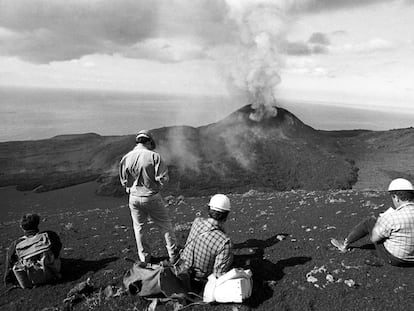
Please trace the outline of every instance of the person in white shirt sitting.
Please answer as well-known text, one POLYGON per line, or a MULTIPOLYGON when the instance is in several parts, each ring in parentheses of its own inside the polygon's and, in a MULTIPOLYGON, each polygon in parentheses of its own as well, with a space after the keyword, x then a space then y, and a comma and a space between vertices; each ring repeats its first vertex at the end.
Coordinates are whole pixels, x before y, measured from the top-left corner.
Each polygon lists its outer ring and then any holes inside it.
POLYGON ((392 181, 388 188, 394 207, 387 210, 377 218, 373 217, 368 217, 354 227, 344 240, 331 239, 331 243, 339 250, 344 253, 350 250, 351 244, 368 235, 374 244, 378 254, 386 263, 396 266, 414 266, 414 188, 411 182, 402 178, 397 178, 392 181))

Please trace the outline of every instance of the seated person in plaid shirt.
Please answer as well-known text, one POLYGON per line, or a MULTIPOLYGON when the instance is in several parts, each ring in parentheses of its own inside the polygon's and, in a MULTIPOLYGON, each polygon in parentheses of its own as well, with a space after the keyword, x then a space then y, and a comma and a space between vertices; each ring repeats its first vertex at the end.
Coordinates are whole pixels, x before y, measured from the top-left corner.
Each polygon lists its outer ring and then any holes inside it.
POLYGON ((391 196, 394 208, 390 208, 379 216, 377 220, 375 217, 370 217, 364 220, 352 229, 351 233, 343 241, 332 239, 331 243, 342 252, 348 251, 351 244, 365 236, 369 235, 371 240, 374 244, 378 254, 386 263, 396 266, 414 266, 414 186, 406 179, 399 178, 392 181, 389 186, 388 191, 391 196))
POLYGON ((228 236, 224 233, 224 225, 230 211, 230 201, 228 197, 222 194, 216 194, 211 199, 209 203, 208 218, 196 218, 193 223, 185 246, 181 254, 179 264, 179 269, 190 269, 192 272, 192 277, 199 281, 207 280, 208 276, 213 273, 217 278, 230 270, 233 260, 232 242, 228 236))

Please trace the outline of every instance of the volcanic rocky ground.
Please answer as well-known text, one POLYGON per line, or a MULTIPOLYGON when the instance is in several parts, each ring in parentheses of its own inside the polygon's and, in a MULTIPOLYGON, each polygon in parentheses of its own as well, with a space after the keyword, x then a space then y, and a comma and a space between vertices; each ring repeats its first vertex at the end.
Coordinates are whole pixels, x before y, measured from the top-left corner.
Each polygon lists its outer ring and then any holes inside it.
MULTIPOLYGON (((390 206, 391 202, 386 192, 345 190, 312 191, 296 190, 281 192, 258 192, 253 189, 243 194, 230 194, 233 210, 226 230, 235 244, 237 266, 252 268, 254 284, 252 297, 241 305, 233 304, 198 306, 190 307, 194 310, 410 310, 414 304, 414 289, 413 269, 392 267, 382 263, 366 239, 362 241, 350 253, 341 254, 330 245, 330 237, 343 237, 351 227, 364 216, 375 215, 390 206)), ((0 254, 4 256, 9 243, 20 234, 17 221, 22 213, 35 210, 44 217, 40 228, 58 231, 64 245, 62 256, 64 278, 58 283, 28 290, 14 289, 8 291, 3 287, 0 302, 0 310, 64 310, 63 301, 70 289, 90 277, 93 288, 70 307, 74 310, 143 310, 150 303, 135 296, 123 295, 119 297, 112 296, 122 285, 122 275, 132 264, 123 258, 136 259, 135 243, 126 198, 103 197, 91 195, 98 185, 93 182, 43 193, 19 192, 9 187, 1 189, 3 218, 0 227, 1 243, 0 254)), ((208 196, 196 197, 166 197, 174 224, 178 227, 187 227, 195 217, 205 215, 208 196)), ((153 244, 154 255, 160 259, 167 255, 158 232, 154 227, 150 234, 153 244)), ((173 310, 173 305, 161 304, 157 310, 173 310)))
MULTIPOLYGON (((414 178, 414 128, 378 132, 362 130, 348 131, 319 131, 306 125, 286 110, 278 109, 278 115, 259 123, 249 120, 251 108, 246 106, 219 122, 198 128, 183 126, 157 129, 153 131, 159 150, 169 165, 171 181, 164 193, 176 228, 189 226, 194 217, 204 215, 209 196, 216 192, 228 193, 234 205, 227 231, 236 245, 236 265, 253 269, 254 287, 252 297, 243 304, 193 306, 193 310, 412 310, 414 303, 412 269, 387 266, 380 261, 366 239, 348 254, 339 254, 329 243, 330 237, 342 237, 363 217, 377 214, 392 204, 384 190, 389 180, 396 177, 414 178)), ((17 222, 23 213, 33 211, 40 213, 43 219, 40 227, 58 232, 63 242, 63 279, 57 284, 43 286, 29 290, 3 288, 0 297, 0 310, 64 310, 63 301, 71 288, 89 278, 93 288, 70 307, 76 310, 144 310, 149 302, 127 295, 112 297, 121 286, 122 275, 132 264, 123 258, 137 259, 127 200, 116 177, 118 160, 134 145, 134 136, 101 136, 93 134, 59 136, 45 140, 0 143, 0 170, 1 234, 0 255, 4 256, 11 241, 21 235, 17 222)), ((156 228, 151 230, 155 255, 160 259, 166 255, 156 228)), ((172 305, 160 305, 159 310, 172 310, 172 305)))

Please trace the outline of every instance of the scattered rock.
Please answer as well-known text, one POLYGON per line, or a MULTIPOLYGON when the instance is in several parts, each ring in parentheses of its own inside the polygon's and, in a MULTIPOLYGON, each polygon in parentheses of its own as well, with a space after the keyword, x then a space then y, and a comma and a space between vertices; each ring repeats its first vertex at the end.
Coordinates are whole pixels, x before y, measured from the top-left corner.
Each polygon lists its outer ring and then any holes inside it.
POLYGON ((343 262, 345 261, 341 261, 341 265, 346 269, 360 269, 363 267, 361 266, 353 266, 347 265, 343 262))
POLYGON ((168 196, 167 196, 163 199, 168 202, 174 200, 174 196, 170 195, 168 196))
POLYGON ((271 280, 266 283, 270 286, 274 286, 278 283, 276 282, 277 281, 271 280))
POLYGON ((319 280, 317 278, 311 275, 307 276, 307 282, 314 283, 315 283, 319 280))
POLYGON ((121 251, 123 254, 127 253, 131 251, 130 248, 126 248, 121 251))
POLYGON ((356 286, 356 284, 354 280, 350 279, 346 280, 344 280, 344 282, 348 287, 352 287, 356 286))
POLYGON ((252 189, 242 195, 243 198, 255 196, 257 196, 259 192, 256 190, 252 189))
POLYGON ((278 235, 276 236, 277 240, 281 241, 286 239, 286 236, 282 235, 278 235))
POLYGON ((93 292, 94 288, 91 283, 90 277, 86 279, 88 280, 79 283, 72 288, 68 293, 66 297, 63 301, 64 304, 66 309, 71 310, 71 306, 81 300, 85 298, 85 297, 93 292))
POLYGON ((74 228, 74 224, 70 222, 68 222, 68 223, 64 225, 65 230, 69 230, 68 231, 73 229, 74 228))
POLYGON ((107 299, 108 299, 114 296, 113 287, 110 285, 108 285, 104 290, 103 292, 106 300, 107 299))
POLYGON ((328 201, 328 203, 342 203, 346 202, 344 199, 340 198, 339 199, 333 198, 329 198, 328 201))
POLYGON ((113 296, 114 297, 119 297, 124 295, 128 295, 126 294, 128 293, 126 289, 122 287, 119 287, 113 296))
POLYGON ((401 286, 400 286, 396 288, 395 287, 393 291, 395 292, 393 293, 397 293, 402 291, 405 289, 401 286))
POLYGON ((331 283, 335 282, 334 281, 334 277, 330 274, 327 274, 326 276, 326 280, 331 283))

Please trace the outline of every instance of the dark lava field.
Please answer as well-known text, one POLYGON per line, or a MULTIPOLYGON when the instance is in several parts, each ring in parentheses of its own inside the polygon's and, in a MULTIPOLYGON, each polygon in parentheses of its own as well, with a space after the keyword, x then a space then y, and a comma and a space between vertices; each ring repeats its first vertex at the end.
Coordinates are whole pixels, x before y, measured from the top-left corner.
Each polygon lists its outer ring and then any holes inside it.
MULTIPOLYGON (((414 303, 414 270, 410 268, 400 268, 384 265, 376 255, 368 240, 364 240, 348 254, 341 254, 332 247, 329 241, 331 237, 343 237, 362 217, 377 215, 392 204, 386 192, 345 190, 309 191, 300 190, 263 192, 253 189, 241 194, 229 194, 232 204, 232 212, 226 228, 235 245, 235 265, 252 269, 254 284, 252 296, 242 304, 216 304, 190 307, 191 310, 359 310, 412 310, 414 303)), ((0 310, 145 310, 149 302, 135 296, 125 295, 113 296, 122 287, 122 275, 132 264, 124 258, 137 259, 133 231, 126 197, 119 198, 97 196, 93 194, 99 184, 92 182, 43 193, 22 192, 10 187, 0 189, 2 201, 0 232, 1 239, 0 254, 4 258, 9 243, 21 234, 17 222, 23 213, 33 211, 39 212, 42 218, 41 229, 54 230, 60 235, 64 246, 62 251, 63 279, 57 284, 41 286, 30 290, 1 288, 0 310), (63 303, 70 289, 89 278, 94 289, 70 306, 63 303)), ((209 196, 188 197, 180 195, 166 197, 171 216, 177 228, 188 226, 196 216, 205 216, 209 196)), ((154 255, 160 260, 167 255, 158 232, 155 227, 151 232, 154 255)), ((157 310, 173 310, 173 306, 167 303, 158 305, 157 310)), ((179 238, 186 233, 178 232, 179 238)), ((3 274, 4 267, 3 263, 0 268, 3 274)))

